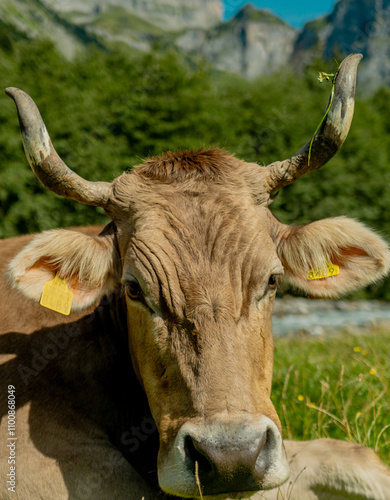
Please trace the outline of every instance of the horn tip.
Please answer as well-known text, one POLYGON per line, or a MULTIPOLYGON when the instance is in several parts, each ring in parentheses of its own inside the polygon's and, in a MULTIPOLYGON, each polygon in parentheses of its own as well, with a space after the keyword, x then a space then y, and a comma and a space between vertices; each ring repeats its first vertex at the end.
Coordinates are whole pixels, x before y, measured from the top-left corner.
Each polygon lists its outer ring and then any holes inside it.
POLYGON ((359 53, 352 53, 345 57, 345 59, 341 62, 340 67, 343 65, 344 61, 347 65, 348 61, 356 64, 356 65, 360 63, 360 62, 363 58, 363 54, 359 53))
POLYGON ((23 92, 19 89, 14 87, 7 87, 5 90, 5 94, 9 96, 10 97, 15 100, 15 97, 18 92, 23 92))
POLYGON ((359 63, 363 58, 363 54, 361 53, 354 53, 350 55, 353 56, 359 63))

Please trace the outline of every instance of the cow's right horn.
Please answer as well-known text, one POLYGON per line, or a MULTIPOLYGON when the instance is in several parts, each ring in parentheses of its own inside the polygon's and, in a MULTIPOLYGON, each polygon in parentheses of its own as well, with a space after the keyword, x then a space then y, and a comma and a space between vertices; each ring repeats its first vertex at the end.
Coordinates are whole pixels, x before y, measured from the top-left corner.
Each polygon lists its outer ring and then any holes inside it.
POLYGON ((91 182, 82 178, 70 169, 59 157, 52 144, 46 128, 39 111, 36 105, 29 95, 19 89, 10 87, 4 91, 15 101, 18 113, 23 144, 27 158, 32 169, 40 181, 52 191, 59 195, 64 196, 85 204, 107 208, 111 192, 111 184, 106 182, 91 182))

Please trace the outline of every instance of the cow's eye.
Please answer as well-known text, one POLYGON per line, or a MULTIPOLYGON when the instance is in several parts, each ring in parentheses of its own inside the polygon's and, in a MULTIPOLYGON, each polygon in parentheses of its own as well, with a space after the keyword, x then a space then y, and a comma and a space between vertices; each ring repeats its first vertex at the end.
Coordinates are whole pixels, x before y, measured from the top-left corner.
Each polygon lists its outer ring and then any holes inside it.
POLYGON ((142 289, 140 285, 137 281, 130 281, 126 283, 126 293, 129 298, 133 300, 142 300, 143 298, 143 294, 142 289))
POLYGON ((277 288, 277 284, 278 280, 276 275, 271 275, 268 282, 268 286, 270 289, 274 289, 277 288))

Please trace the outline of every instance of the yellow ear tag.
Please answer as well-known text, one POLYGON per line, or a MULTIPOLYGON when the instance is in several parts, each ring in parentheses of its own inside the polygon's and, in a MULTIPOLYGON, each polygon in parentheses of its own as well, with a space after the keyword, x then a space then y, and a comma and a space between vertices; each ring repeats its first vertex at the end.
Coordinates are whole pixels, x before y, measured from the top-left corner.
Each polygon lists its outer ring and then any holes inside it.
POLYGON ((58 272, 55 278, 45 283, 40 302, 40 305, 47 308, 64 315, 69 315, 71 310, 73 294, 67 286, 65 278, 61 278, 58 272))
POLYGON ((322 268, 323 269, 315 268, 311 269, 307 274, 307 280, 311 280, 322 279, 338 275, 339 273, 339 266, 336 265, 329 262, 327 262, 326 265, 326 269, 322 268))

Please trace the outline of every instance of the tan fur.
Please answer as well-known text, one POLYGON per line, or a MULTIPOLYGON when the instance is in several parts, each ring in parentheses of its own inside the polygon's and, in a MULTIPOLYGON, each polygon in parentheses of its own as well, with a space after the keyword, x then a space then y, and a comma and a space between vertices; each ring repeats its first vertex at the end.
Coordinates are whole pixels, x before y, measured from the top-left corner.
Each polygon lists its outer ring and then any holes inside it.
POLYGON ((390 491, 390 470, 381 462, 373 451, 358 444, 330 439, 320 439, 311 441, 303 442, 284 441, 291 470, 291 475, 288 481, 282 487, 254 495, 250 500, 287 500, 291 499, 302 500, 388 500, 390 491))
POLYGON ((59 271, 66 278, 75 294, 74 310, 82 310, 118 286, 128 291, 135 282, 140 287, 139 298, 128 295, 126 300, 127 334, 134 371, 146 393, 152 414, 158 428, 160 440, 158 472, 166 491, 179 495, 196 495, 196 481, 185 460, 176 457, 177 439, 184 424, 199 429, 211 429, 220 437, 220 429, 238 428, 245 421, 250 429, 261 428, 260 422, 269 421, 270 446, 264 448, 273 461, 255 485, 270 488, 284 481, 287 471, 281 446, 280 423, 270 398, 273 362, 272 311, 276 291, 273 282, 284 273, 297 287, 319 296, 335 296, 376 280, 388 271, 389 255, 386 243, 374 233, 355 221, 345 218, 328 219, 303 227, 287 227, 276 220, 262 203, 262 191, 247 182, 253 179, 253 166, 218 150, 210 151, 169 153, 151 160, 114 180, 109 214, 113 222, 100 237, 81 235, 75 232, 58 230, 36 235, 12 261, 9 272, 11 283, 29 298, 39 300, 44 283, 59 271), (319 265, 327 258, 340 266, 340 276, 315 282, 308 282, 306 274, 312 266, 319 265))
MULTIPOLYGON (((41 416, 37 416, 36 399, 17 410, 16 470, 17 484, 15 494, 7 491, 5 479, 0 484, 0 500, 16 500, 55 500, 66 499, 105 500, 114 498, 120 500, 156 500, 157 492, 143 480, 115 447, 105 438, 100 431, 92 426, 91 422, 79 415, 79 429, 70 428, 71 417, 65 404, 60 418, 53 418, 52 413, 44 408, 40 410, 41 416), (42 439, 37 439, 37 421, 42 425, 42 439)), ((8 459, 10 450, 5 445, 0 448, 1 475, 5 478, 9 471, 8 459)), ((6 418, 3 418, 0 427, 0 439, 9 444, 6 418)), ((20 399, 23 386, 18 386, 20 399)))
POLYGON ((388 273, 390 265, 390 255, 386 244, 383 239, 357 221, 343 217, 320 220, 302 227, 286 227, 278 246, 278 252, 285 268, 286 277, 298 288, 312 295, 322 297, 338 297, 382 278, 388 273), (326 261, 341 267, 339 275, 324 279, 309 281, 307 277, 307 272, 314 268, 326 270, 326 261))
POLYGON ((175 183, 190 179, 207 180, 214 180, 223 178, 228 174, 237 169, 237 163, 240 163, 232 155, 220 149, 214 148, 208 150, 167 152, 165 154, 147 159, 143 164, 135 168, 135 172, 144 178, 167 183, 175 183))
POLYGON ((59 229, 46 231, 36 236, 31 243, 20 252, 12 261, 9 267, 8 274, 12 285, 32 300, 39 301, 41 297, 44 284, 54 278, 56 274, 66 277, 67 284, 74 295, 73 310, 85 309, 104 295, 114 290, 118 279, 115 275, 118 258, 112 245, 112 238, 91 236, 72 231, 59 229))
MULTIPOLYGON (((61 354, 67 353, 71 360, 76 353, 72 352, 72 339, 78 339, 81 333, 77 326, 84 316, 91 314, 98 304, 89 309, 66 316, 51 311, 30 300, 9 285, 6 275, 8 263, 32 241, 32 235, 0 240, 0 319, 0 379, 4 388, 0 396, 1 421, 0 426, 0 440, 4 443, 9 442, 6 401, 8 383, 16 386, 15 398, 17 406, 16 427, 16 463, 17 485, 15 496, 7 491, 6 474, 10 472, 8 463, 9 449, 5 446, 0 447, 0 498, 24 500, 72 498, 94 500, 106 500, 110 498, 137 500, 155 500, 158 492, 141 477, 112 444, 101 429, 96 428, 86 414, 73 406, 76 394, 84 395, 86 379, 78 380, 74 386, 77 390, 68 390, 76 370, 72 362, 64 367, 63 379, 58 379, 58 365, 61 354), (58 349, 58 356, 46 358, 47 366, 41 363, 47 348, 54 345, 55 332, 62 330, 59 339, 69 343, 58 349), (28 369, 26 383, 20 376, 20 369, 28 369), (58 388, 68 393, 66 397, 58 397, 58 388)), ((92 372, 97 362, 90 349, 81 352, 85 369, 92 372)), ((96 227, 77 228, 77 232, 96 237, 104 228, 96 227)), ((96 399, 103 397, 100 392, 96 392, 96 399)))

